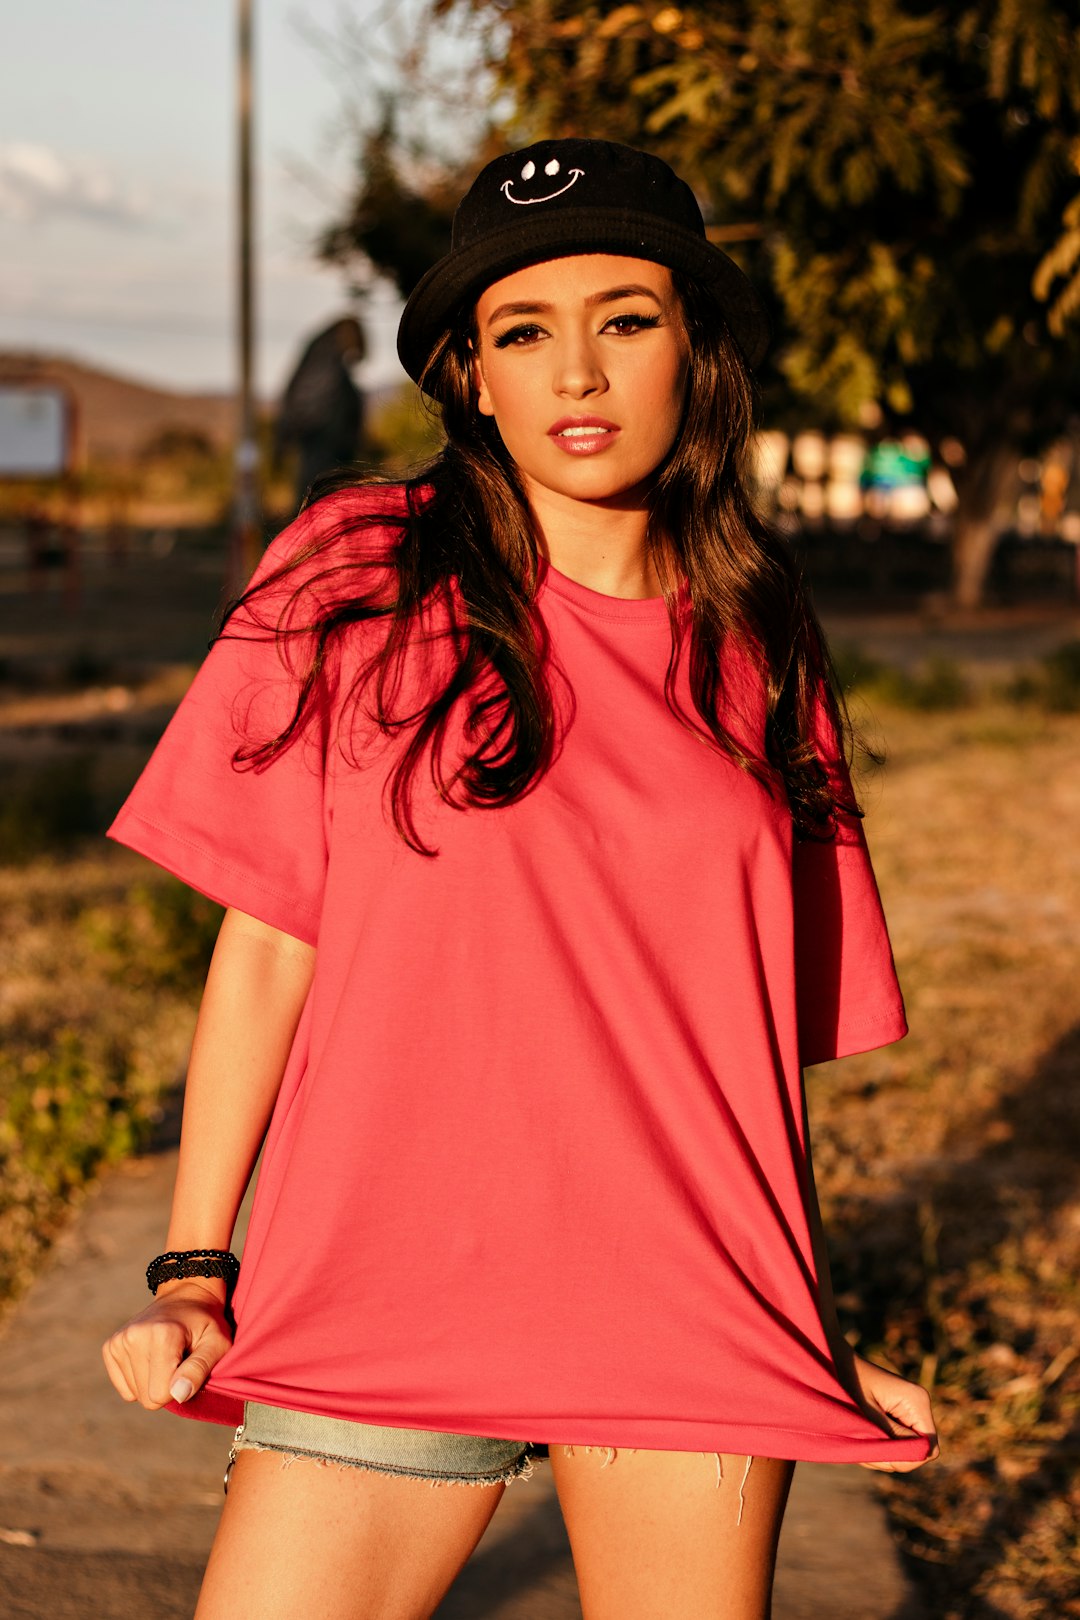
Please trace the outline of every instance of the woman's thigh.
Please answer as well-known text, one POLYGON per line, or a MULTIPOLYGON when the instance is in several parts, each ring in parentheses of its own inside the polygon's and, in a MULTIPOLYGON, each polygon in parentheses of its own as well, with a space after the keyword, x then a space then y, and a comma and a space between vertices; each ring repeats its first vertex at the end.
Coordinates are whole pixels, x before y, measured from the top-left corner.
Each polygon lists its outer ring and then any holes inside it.
POLYGON ((502 1482, 479 1485, 444 1484, 300 1458, 283 1467, 282 1457, 272 1452, 241 1451, 230 1473, 228 1494, 203 1583, 195 1620, 424 1620, 432 1614, 479 1541, 506 1487, 502 1482))
POLYGON ((794 1468, 791 1462, 746 1456, 551 1445, 550 1461, 572 1551, 585 1620, 698 1620, 768 1620, 778 1538, 794 1468))

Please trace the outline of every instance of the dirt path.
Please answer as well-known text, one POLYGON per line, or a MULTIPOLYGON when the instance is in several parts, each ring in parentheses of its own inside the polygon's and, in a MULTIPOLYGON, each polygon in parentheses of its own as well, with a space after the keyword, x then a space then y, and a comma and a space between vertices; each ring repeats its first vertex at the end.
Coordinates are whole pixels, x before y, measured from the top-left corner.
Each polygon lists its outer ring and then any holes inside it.
MULTIPOLYGON (((133 1161, 107 1177, 63 1236, 41 1278, 8 1323, 0 1347, 0 1584, 6 1620, 183 1620, 191 1615, 221 1501, 220 1480, 230 1435, 223 1429, 124 1406, 107 1383, 98 1351, 102 1338, 141 1303, 141 1266, 161 1245, 175 1161, 172 1149, 133 1161)), ((871 1477, 857 1468, 801 1465, 781 1549, 775 1620, 917 1620, 871 1477)), ((483 1540, 439 1612, 440 1620, 572 1620, 580 1615, 572 1562, 548 1467, 541 1462, 530 1479, 507 1491, 483 1540)))

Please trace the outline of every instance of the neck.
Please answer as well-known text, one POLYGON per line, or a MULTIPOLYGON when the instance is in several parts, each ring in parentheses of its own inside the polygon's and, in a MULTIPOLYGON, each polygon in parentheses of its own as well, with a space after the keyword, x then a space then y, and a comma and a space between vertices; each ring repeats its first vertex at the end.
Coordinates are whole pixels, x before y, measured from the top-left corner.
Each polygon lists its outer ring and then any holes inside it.
POLYGON ((626 500, 621 506, 575 500, 551 492, 529 489, 529 502, 538 530, 541 551, 554 568, 585 587, 607 595, 628 598, 648 598, 662 595, 660 579, 646 552, 647 510, 626 500))

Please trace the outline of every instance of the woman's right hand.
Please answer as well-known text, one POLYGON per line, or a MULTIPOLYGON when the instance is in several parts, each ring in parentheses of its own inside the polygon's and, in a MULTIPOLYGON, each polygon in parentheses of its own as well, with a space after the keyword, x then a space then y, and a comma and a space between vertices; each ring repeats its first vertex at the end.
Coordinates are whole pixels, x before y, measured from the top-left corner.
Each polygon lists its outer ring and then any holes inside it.
POLYGON ((191 1278, 163 1284, 151 1304, 110 1337, 103 1346, 103 1358, 111 1382, 123 1399, 156 1411, 173 1400, 186 1401, 203 1386, 214 1365, 230 1347, 232 1340, 224 1309, 224 1297, 219 1285, 209 1279, 191 1278))

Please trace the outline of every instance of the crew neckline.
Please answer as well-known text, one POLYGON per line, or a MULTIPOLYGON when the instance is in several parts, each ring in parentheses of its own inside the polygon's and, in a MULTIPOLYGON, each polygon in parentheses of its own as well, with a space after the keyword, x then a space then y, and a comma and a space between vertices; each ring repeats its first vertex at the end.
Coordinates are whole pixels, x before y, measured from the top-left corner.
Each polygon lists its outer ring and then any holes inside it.
MULTIPOLYGON (((663 595, 643 598, 615 596, 600 592, 584 585, 561 572, 545 558, 540 560, 538 594, 546 589, 596 616, 627 621, 668 623, 667 605, 663 595)), ((688 597, 688 586, 684 580, 679 589, 679 601, 684 606, 688 597)))

